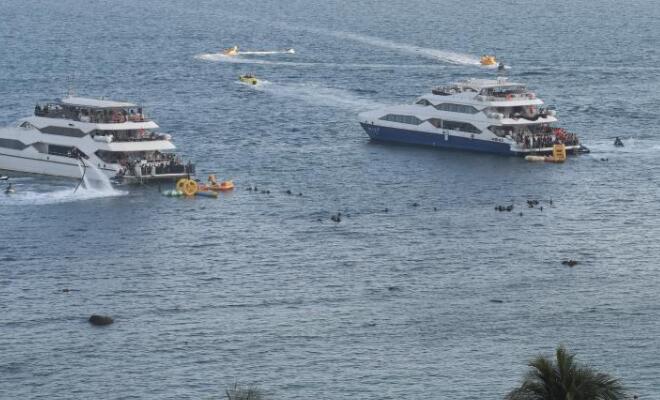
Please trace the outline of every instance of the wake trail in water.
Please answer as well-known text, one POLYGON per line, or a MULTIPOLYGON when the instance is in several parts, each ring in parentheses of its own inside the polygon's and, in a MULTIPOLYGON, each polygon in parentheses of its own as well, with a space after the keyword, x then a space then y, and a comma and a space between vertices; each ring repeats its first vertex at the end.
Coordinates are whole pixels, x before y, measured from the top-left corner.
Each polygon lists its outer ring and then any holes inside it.
POLYGON ((292 49, 286 49, 288 50, 284 50, 262 51, 240 51, 239 55, 254 55, 258 56, 267 55, 290 54, 295 54, 295 51, 292 49))
POLYGON ((468 54, 429 48, 400 43, 370 36, 345 32, 335 31, 327 31, 315 29, 309 29, 312 31, 329 35, 339 38, 397 51, 402 53, 409 54, 419 55, 427 58, 452 64, 480 66, 480 61, 479 57, 468 54))
POLYGON ((287 84, 280 84, 267 81, 261 81, 256 85, 245 85, 256 90, 269 93, 276 96, 280 96, 298 99, 310 104, 339 108, 354 111, 363 111, 387 106, 387 105, 368 98, 356 95, 349 91, 321 86, 313 83, 287 84))
POLYGON ((355 68, 378 69, 437 69, 440 65, 424 64, 389 64, 367 63, 355 63, 301 62, 275 61, 247 58, 240 56, 228 56, 221 53, 202 53, 194 56, 195 59, 204 61, 221 63, 238 64, 269 65, 300 67, 317 67, 340 68, 355 69, 355 68))

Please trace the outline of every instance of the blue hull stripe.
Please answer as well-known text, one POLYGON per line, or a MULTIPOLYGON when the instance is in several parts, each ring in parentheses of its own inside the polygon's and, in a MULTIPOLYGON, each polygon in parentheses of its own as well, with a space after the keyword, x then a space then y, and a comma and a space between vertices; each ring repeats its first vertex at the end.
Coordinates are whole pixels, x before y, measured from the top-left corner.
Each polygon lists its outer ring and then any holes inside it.
POLYGON ((475 137, 474 139, 448 135, 446 136, 442 135, 409 130, 387 127, 377 126, 361 123, 362 127, 373 140, 378 140, 410 144, 470 151, 485 152, 506 155, 518 155, 518 153, 511 151, 509 144, 486 140, 481 140, 475 137))

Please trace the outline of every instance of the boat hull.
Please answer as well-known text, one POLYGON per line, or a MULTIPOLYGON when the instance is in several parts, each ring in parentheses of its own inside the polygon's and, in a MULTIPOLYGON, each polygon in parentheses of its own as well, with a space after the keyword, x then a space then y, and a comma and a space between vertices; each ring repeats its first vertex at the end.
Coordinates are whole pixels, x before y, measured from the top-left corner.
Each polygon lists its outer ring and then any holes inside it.
MULTIPOLYGON (((12 171, 15 172, 32 174, 81 179, 81 169, 79 163, 76 159, 51 155, 39 159, 40 155, 33 158, 31 155, 15 154, 10 154, 7 152, 0 152, 0 170, 12 171)), ((100 169, 109 177, 114 177, 117 171, 105 168, 100 169)))
MULTIPOLYGON (((78 179, 81 179, 81 167, 78 160, 67 157, 51 155, 45 156, 39 155, 35 156, 24 154, 9 154, 9 152, 0 152, 0 170, 22 173, 78 179)), ((154 175, 147 174, 140 177, 130 176, 123 177, 123 180, 128 183, 142 183, 152 181, 175 181, 183 177, 188 177, 189 173, 170 173, 154 175)), ((108 178, 114 178, 117 174, 117 170, 109 168, 104 168, 99 168, 108 178)))
POLYGON ((511 146, 507 143, 485 140, 474 138, 451 135, 450 134, 444 135, 433 133, 374 125, 362 123, 360 124, 372 140, 402 143, 408 144, 475 152, 489 153, 512 156, 520 154, 511 150, 511 146))

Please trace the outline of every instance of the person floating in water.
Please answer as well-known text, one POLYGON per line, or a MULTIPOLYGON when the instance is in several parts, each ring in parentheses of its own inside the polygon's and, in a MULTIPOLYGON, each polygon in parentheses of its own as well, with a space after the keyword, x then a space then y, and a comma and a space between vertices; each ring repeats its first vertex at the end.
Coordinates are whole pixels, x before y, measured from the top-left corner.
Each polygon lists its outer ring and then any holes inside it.
POLYGON ((13 186, 13 184, 9 183, 5 191, 5 194, 11 194, 16 192, 13 186))
POLYGON ((614 142, 614 146, 617 147, 624 147, 624 145, 622 141, 619 137, 616 137, 614 142))

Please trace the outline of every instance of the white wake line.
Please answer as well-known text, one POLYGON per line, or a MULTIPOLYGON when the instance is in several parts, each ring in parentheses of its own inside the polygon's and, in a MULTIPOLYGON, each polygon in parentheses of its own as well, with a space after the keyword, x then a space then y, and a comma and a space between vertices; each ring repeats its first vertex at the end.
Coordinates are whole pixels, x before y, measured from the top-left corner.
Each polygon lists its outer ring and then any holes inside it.
POLYGON ((287 28, 308 31, 335 37, 340 39, 344 39, 392 50, 407 54, 419 55, 433 60, 445 62, 452 64, 465 65, 480 66, 480 58, 473 55, 436 49, 401 43, 370 36, 340 31, 330 31, 322 29, 312 28, 295 28, 287 25, 287 28))
POLYGON ((295 53, 292 48, 291 50, 284 50, 262 51, 241 51, 240 50, 239 55, 267 55, 288 54, 293 54, 295 53))
POLYGON ((367 63, 334 63, 312 62, 269 61, 260 59, 253 59, 236 56, 231 57, 220 53, 202 53, 193 57, 198 60, 223 63, 238 64, 276 65, 285 66, 310 67, 352 68, 385 69, 438 69, 443 67, 441 65, 427 64, 389 64, 367 63))
POLYGON ((367 98, 357 96, 345 90, 338 89, 321 86, 313 83, 291 84, 279 84, 264 80, 255 85, 243 84, 253 89, 277 96, 281 96, 298 99, 310 104, 326 106, 345 109, 352 111, 360 111, 374 109, 388 106, 367 98))

